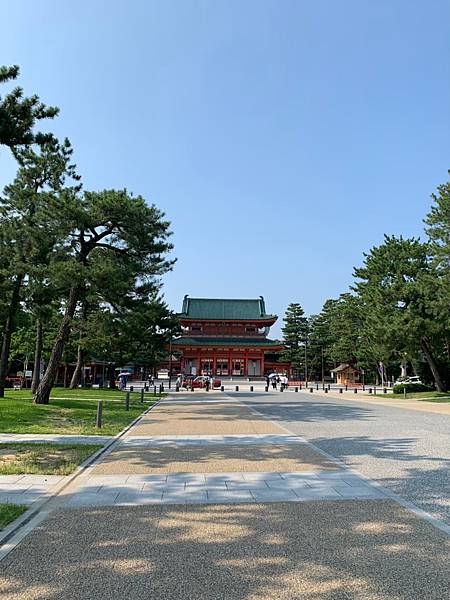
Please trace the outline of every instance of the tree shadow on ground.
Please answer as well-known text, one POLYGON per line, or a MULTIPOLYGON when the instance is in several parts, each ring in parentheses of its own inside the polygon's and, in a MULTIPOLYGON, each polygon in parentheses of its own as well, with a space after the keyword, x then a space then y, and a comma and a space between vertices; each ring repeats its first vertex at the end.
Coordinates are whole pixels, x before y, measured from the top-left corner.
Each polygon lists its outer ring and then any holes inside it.
POLYGON ((443 600, 448 597, 450 578, 448 563, 448 537, 391 501, 350 502, 279 503, 281 504, 124 507, 58 511, 40 525, 2 563, 4 576, 0 582, 4 600, 36 599, 57 600, 127 599, 178 600, 294 600, 410 600, 414 599, 443 600))
POLYGON ((450 523, 450 456, 432 456, 418 452, 415 447, 417 439, 413 437, 385 438, 366 436, 342 436, 340 437, 325 437, 309 438, 310 442, 363 473, 369 474, 371 478, 403 497, 413 502, 442 519, 450 523))
POLYGON ((251 444, 241 445, 237 444, 221 445, 217 444, 197 445, 164 446, 156 445, 145 448, 139 447, 119 447, 111 452, 93 471, 94 475, 100 474, 135 473, 149 474, 185 472, 197 473, 216 472, 274 472, 319 471, 335 470, 338 468, 335 463, 314 450, 308 445, 303 443, 287 444, 251 444))
MULTIPOLYGON (((267 402, 252 402, 249 408, 253 407, 257 410, 263 411, 265 417, 275 421, 302 421, 306 422, 325 421, 369 420, 375 418, 373 409, 356 406, 337 404, 322 402, 318 400, 308 399, 309 401, 285 403, 281 401, 267 402), (280 408, 284 409, 280 412, 280 408)), ((243 406, 247 405, 246 398, 243 406)))

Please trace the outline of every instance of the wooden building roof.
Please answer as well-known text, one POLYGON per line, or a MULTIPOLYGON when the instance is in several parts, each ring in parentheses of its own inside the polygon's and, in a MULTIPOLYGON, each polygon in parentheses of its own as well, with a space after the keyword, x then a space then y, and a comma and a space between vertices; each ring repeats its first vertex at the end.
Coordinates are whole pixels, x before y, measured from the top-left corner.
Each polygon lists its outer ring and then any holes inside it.
POLYGON ((183 301, 182 311, 179 315, 180 319, 195 320, 234 321, 270 321, 275 322, 277 316, 266 313, 264 298, 261 296, 256 299, 222 299, 200 298, 192 298, 186 295, 183 301))

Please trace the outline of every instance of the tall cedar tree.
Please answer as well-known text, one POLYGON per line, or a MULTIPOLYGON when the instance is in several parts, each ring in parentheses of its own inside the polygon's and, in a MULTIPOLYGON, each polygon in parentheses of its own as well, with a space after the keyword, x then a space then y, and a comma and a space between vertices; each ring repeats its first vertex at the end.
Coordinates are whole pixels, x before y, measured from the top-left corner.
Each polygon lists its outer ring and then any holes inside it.
MULTIPOLYGON (((15 153, 16 149, 47 141, 51 138, 51 134, 34 133, 33 131, 36 121, 54 118, 60 110, 55 107, 47 106, 41 102, 38 96, 24 97, 23 88, 17 87, 4 97, 0 96, 0 144, 9 147, 15 153)), ((17 65, 10 67, 0 66, 0 84, 15 80, 19 75, 19 67, 17 65)))
POLYGON ((284 327, 282 327, 283 341, 286 347, 282 354, 282 358, 292 363, 295 370, 299 371, 303 368, 306 375, 306 366, 304 362, 305 346, 307 342, 308 328, 308 319, 305 317, 303 309, 299 303, 291 303, 287 308, 285 315, 283 319, 284 327))
POLYGON ((23 287, 33 279, 45 277, 42 271, 47 269, 52 254, 68 233, 67 226, 60 209, 66 195, 79 188, 65 188, 66 179, 70 178, 75 180, 79 179, 75 172, 75 166, 71 164, 72 149, 67 139, 61 144, 54 137, 42 143, 36 150, 30 148, 20 151, 20 166, 13 184, 6 186, 3 194, 0 198, 0 219, 1 241, 4 251, 1 265, 4 285, 7 289, 7 304, 5 312, 0 359, 0 397, 4 396, 5 379, 7 374, 11 336, 14 330, 16 318, 22 296, 23 287))
POLYGON ((168 222, 163 220, 164 214, 153 205, 149 207, 141 196, 134 197, 126 191, 106 190, 102 192, 85 192, 82 197, 67 205, 65 212, 68 221, 72 223, 72 232, 67 244, 72 258, 66 262, 66 277, 72 282, 61 323, 45 373, 34 395, 34 403, 48 404, 51 390, 54 384, 66 342, 70 333, 73 318, 84 288, 101 264, 120 264, 123 269, 115 275, 119 288, 122 284, 120 278, 122 273, 128 273, 127 281, 132 277, 135 281, 154 282, 161 275, 170 270, 175 261, 165 257, 172 247, 168 240, 170 234, 168 222))

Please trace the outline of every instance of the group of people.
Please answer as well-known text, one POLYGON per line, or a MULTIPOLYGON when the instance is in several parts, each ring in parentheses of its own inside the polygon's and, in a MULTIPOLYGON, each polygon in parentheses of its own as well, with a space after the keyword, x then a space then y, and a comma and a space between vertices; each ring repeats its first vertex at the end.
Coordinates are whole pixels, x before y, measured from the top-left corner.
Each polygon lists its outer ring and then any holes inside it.
POLYGON ((280 384, 280 390, 282 391, 288 387, 289 383, 288 377, 285 373, 280 376, 277 372, 266 375, 266 387, 270 387, 271 384, 273 389, 277 389, 277 385, 280 384))

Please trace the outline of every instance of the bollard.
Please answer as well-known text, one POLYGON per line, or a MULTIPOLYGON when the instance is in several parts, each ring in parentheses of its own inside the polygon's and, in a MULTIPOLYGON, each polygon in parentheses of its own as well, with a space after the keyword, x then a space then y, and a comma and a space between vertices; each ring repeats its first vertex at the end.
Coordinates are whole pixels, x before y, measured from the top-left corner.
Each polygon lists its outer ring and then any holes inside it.
POLYGON ((356 387, 354 389, 354 394, 357 394, 358 391, 356 387))
POLYGON ((330 383, 329 385, 328 383, 328 391, 330 391, 331 387, 330 383))
POLYGON ((126 392, 125 399, 125 410, 127 411, 129 410, 130 392, 126 392))
POLYGON ((153 393, 155 397, 157 394, 157 388, 158 387, 154 386, 154 392, 153 393))
POLYGON ((101 428, 102 426, 102 415, 103 401, 101 400, 100 399, 97 403, 96 425, 97 428, 101 428))
POLYGON ((310 394, 311 393, 313 393, 313 389, 311 386, 309 389, 310 394))
POLYGON ((299 388, 301 392, 302 389, 302 384, 300 382, 299 388))
POLYGON ((294 389, 295 392, 298 392, 299 390, 298 386, 297 388, 296 386, 294 389))
POLYGON ((365 391, 366 387, 365 389, 365 385, 362 386, 362 391, 365 391))
POLYGON ((161 384, 161 393, 165 392, 164 391, 164 384, 161 384))
POLYGON ((224 391, 224 386, 222 385, 220 389, 223 393, 224 391))
POLYGON ((403 391, 404 399, 406 399, 406 386, 404 386, 403 391))
POLYGON ((235 386, 235 391, 238 392, 239 390, 239 386, 235 386))
POLYGON ((371 393, 372 395, 372 388, 370 387, 368 391, 370 395, 371 393))
POLYGON ((317 383, 316 385, 316 391, 320 390, 319 389, 319 385, 317 383))
POLYGON ((191 385, 190 391, 193 392, 194 392, 194 387, 191 385))
POLYGON ((341 388, 339 388, 339 393, 343 394, 341 393, 343 393, 343 389, 341 388))
POLYGON ((147 392, 149 391, 149 389, 148 385, 145 385, 144 387, 144 391, 147 392))
POLYGON ((178 392, 180 391, 180 386, 177 384, 176 383, 175 391, 178 392))
POLYGON ((141 388, 140 395, 140 400, 142 404, 144 401, 144 388, 141 388))
POLYGON ((267 386, 265 386, 265 392, 268 392, 269 391, 269 387, 267 386))
POLYGON ((134 388, 134 386, 130 385, 130 392, 133 392, 134 388))
POLYGON ((348 391, 348 386, 346 383, 345 387, 345 391, 348 391))
POLYGON ((324 388, 324 393, 328 393, 328 391, 329 391, 327 387, 324 388))
POLYGON ((254 390, 254 386, 252 386, 254 385, 250 386, 250 392, 253 392, 254 390))
POLYGON ((387 394, 387 388, 383 388, 383 393, 386 394, 387 394))

